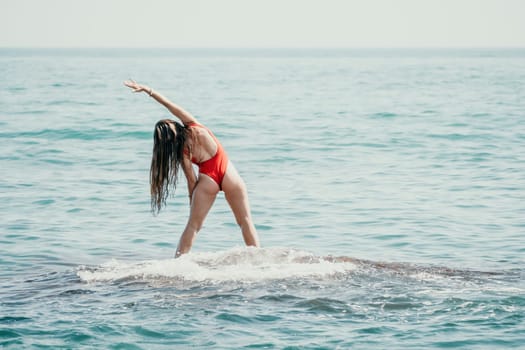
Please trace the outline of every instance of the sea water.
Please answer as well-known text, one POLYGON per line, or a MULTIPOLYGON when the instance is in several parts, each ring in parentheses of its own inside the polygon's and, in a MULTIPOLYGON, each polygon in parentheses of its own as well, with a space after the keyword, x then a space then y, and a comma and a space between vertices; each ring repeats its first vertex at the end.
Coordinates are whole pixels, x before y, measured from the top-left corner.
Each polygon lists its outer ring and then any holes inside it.
POLYGON ((9 349, 41 348, 144 349, 204 348, 223 349, 435 349, 455 347, 469 349, 525 348, 525 49, 349 50, 242 50, 224 49, 146 50, 0 49, 0 346, 9 349), (246 248, 223 194, 219 195, 190 254, 173 260, 176 244, 189 214, 184 180, 159 216, 151 215, 148 178, 154 122, 171 115, 145 94, 133 94, 121 82, 129 78, 147 84, 192 112, 218 136, 247 185, 253 214, 263 249, 246 248))

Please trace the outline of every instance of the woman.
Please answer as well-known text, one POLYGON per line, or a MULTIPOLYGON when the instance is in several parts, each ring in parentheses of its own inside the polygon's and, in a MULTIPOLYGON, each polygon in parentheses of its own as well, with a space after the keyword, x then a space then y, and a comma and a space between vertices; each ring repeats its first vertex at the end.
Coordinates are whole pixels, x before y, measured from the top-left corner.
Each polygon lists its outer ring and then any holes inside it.
POLYGON ((154 132, 154 145, 150 172, 151 200, 152 210, 158 213, 165 204, 170 191, 175 190, 179 167, 181 166, 187 180, 190 206, 190 215, 186 226, 181 236, 175 255, 177 257, 190 251, 192 245, 219 191, 224 191, 226 198, 241 229, 244 241, 247 246, 259 247, 258 234, 252 221, 246 187, 242 179, 232 164, 223 148, 211 131, 197 121, 194 116, 149 87, 130 80, 123 83, 135 92, 145 92, 150 96, 169 110, 181 123, 174 120, 166 119, 157 122, 154 132), (197 164, 199 170, 198 177, 194 171, 191 163, 197 164))

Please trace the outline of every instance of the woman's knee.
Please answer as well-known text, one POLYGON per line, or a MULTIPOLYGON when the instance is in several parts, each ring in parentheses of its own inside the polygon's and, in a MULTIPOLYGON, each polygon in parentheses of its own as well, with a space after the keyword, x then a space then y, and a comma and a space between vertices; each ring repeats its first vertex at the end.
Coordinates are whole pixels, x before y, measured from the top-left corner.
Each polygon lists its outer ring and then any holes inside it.
POLYGON ((196 234, 197 233, 201 230, 203 226, 203 222, 193 222, 191 221, 187 224, 185 232, 186 231, 188 231, 196 234))
POLYGON ((236 221, 239 227, 241 228, 245 228, 251 226, 252 222, 251 218, 248 213, 245 215, 236 215, 236 221))

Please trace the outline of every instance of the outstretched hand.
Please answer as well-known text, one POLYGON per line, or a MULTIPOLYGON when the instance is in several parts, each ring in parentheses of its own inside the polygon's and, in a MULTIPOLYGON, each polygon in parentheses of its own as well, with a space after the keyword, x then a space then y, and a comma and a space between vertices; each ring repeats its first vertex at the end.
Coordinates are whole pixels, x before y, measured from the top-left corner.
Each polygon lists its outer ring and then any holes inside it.
POLYGON ((145 91, 146 92, 150 93, 151 89, 149 87, 140 84, 131 79, 130 80, 124 81, 124 85, 130 88, 136 93, 145 91))

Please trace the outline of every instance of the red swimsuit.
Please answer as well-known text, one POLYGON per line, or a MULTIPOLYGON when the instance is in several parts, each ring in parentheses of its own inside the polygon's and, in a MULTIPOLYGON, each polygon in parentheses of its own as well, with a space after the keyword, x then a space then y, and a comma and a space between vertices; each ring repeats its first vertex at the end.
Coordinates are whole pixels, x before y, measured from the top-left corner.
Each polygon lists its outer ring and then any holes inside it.
POLYGON ((217 150, 214 156, 207 160, 200 163, 194 158, 192 156, 192 162, 199 167, 199 172, 208 176, 214 180, 222 191, 222 182, 226 172, 227 168, 229 162, 228 157, 224 149, 220 143, 214 135, 209 129, 202 125, 194 122, 187 125, 187 127, 199 127, 205 129, 210 135, 214 140, 217 146, 217 150))

